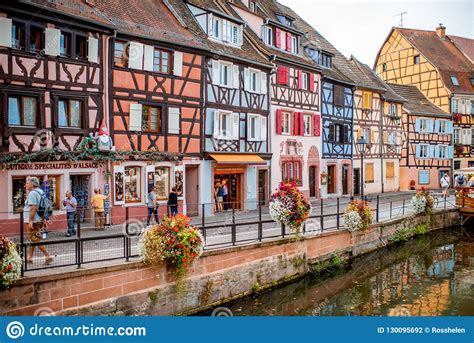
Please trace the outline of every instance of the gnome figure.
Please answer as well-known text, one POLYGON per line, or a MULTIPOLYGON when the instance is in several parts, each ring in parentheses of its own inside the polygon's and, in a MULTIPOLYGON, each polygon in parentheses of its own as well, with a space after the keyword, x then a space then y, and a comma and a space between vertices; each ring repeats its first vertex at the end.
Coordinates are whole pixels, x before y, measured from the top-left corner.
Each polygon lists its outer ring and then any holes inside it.
POLYGON ((109 130, 105 122, 105 119, 103 119, 100 128, 98 137, 96 137, 96 141, 97 145, 99 151, 111 151, 113 148, 113 143, 109 133, 109 130))

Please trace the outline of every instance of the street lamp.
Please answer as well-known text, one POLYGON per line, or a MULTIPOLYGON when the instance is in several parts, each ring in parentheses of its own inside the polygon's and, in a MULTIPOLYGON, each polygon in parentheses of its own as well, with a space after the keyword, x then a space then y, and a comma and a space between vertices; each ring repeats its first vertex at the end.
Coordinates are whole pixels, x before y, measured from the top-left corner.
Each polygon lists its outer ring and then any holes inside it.
POLYGON ((362 135, 357 141, 356 144, 357 149, 359 152, 361 156, 361 181, 360 190, 361 198, 364 199, 364 155, 368 144, 366 140, 362 135))

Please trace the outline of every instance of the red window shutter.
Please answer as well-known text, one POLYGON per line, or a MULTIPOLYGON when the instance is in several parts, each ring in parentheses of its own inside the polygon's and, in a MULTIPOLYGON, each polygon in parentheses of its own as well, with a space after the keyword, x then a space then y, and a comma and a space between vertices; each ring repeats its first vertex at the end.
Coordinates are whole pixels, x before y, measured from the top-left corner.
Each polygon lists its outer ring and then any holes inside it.
POLYGON ((288 69, 287 67, 279 66, 278 69, 277 84, 283 85, 287 85, 288 83, 288 69))
POLYGON ((277 48, 281 48, 281 30, 279 28, 275 28, 275 45, 277 48))
POLYGON ((298 89, 302 89, 303 87, 303 74, 302 70, 298 70, 298 89))
POLYGON ((277 109, 276 114, 276 128, 277 134, 281 134, 282 132, 282 111, 281 109, 277 109))
POLYGON ((314 115, 313 118, 313 129, 314 135, 319 137, 320 135, 320 116, 318 115, 314 115))
POLYGON ((315 90, 314 79, 314 75, 315 77, 314 73, 310 73, 309 76, 309 90, 312 92, 316 91, 315 90))
POLYGON ((291 33, 287 32, 286 33, 286 51, 291 52, 292 37, 291 33))
POLYGON ((289 69, 288 67, 284 67, 284 80, 283 84, 286 85, 290 84, 289 83, 289 69))
POLYGON ((299 117, 300 132, 298 133, 302 136, 303 136, 305 132, 304 127, 304 117, 303 113, 300 112, 299 117))
POLYGON ((298 135, 300 134, 300 127, 299 122, 300 112, 294 112, 293 115, 293 124, 294 122, 293 129, 293 135, 297 136, 298 135))

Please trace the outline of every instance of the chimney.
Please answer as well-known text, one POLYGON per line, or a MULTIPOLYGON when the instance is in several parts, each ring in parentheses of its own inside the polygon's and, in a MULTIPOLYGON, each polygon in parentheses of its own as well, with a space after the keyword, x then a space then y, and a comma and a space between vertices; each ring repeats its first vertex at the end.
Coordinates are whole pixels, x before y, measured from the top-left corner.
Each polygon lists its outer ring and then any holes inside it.
POLYGON ((442 23, 441 22, 437 28, 436 27, 436 32, 439 38, 441 39, 445 39, 445 37, 446 27, 442 25, 442 23))

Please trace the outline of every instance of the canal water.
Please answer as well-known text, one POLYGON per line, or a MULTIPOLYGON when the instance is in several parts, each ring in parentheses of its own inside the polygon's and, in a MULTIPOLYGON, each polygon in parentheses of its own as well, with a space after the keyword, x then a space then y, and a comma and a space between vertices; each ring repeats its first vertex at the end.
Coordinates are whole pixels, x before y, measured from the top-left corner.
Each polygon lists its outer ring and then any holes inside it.
MULTIPOLYGON (((316 272, 294 283, 243 299, 227 306, 228 310, 235 316, 354 316, 395 315, 430 316, 474 316, 474 230, 459 229, 440 230, 403 243, 399 243, 356 259, 342 268, 329 267, 329 272, 316 272)), ((211 315, 214 308, 203 315, 211 315)), ((220 309, 213 312, 219 314, 220 309)))

